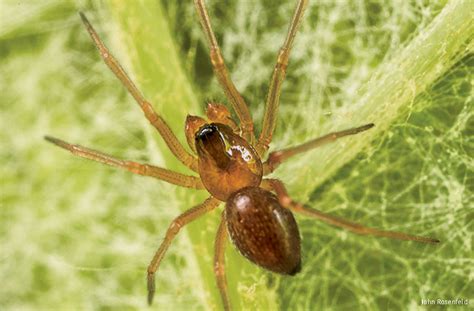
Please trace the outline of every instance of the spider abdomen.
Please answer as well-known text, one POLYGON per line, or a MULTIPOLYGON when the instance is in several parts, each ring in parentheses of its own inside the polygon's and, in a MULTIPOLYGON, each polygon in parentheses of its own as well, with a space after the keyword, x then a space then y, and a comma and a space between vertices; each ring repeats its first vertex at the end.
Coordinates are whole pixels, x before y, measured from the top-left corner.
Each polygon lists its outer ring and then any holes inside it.
POLYGON ((252 262, 264 268, 274 272, 282 274, 293 275, 300 271, 301 267, 300 240, 298 228, 295 220, 291 212, 280 205, 276 196, 272 193, 261 188, 255 187, 247 187, 232 194, 229 198, 226 204, 226 218, 227 226, 231 239, 240 252, 252 262))

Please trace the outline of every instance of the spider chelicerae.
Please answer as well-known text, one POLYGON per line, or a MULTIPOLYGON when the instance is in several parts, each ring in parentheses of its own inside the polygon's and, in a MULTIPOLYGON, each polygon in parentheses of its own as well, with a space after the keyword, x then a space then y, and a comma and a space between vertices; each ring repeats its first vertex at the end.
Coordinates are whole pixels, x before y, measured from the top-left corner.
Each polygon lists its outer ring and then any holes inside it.
POLYGON ((133 173, 153 177, 179 186, 208 191, 210 195, 204 202, 188 210, 173 220, 162 243, 156 252, 147 270, 148 302, 152 303, 155 290, 155 274, 163 257, 174 238, 183 226, 216 208, 224 201, 225 205, 215 242, 214 271, 224 307, 227 311, 231 306, 227 290, 224 266, 224 251, 228 236, 240 252, 252 262, 266 269, 280 274, 293 275, 301 270, 300 238, 298 228, 292 212, 300 213, 359 234, 430 243, 439 243, 437 239, 409 235, 404 233, 369 228, 307 207, 291 199, 280 179, 262 178, 274 171, 281 163, 294 156, 345 136, 357 134, 375 126, 371 123, 362 126, 328 134, 299 145, 270 153, 264 161, 276 125, 281 87, 285 77, 292 45, 308 1, 298 0, 284 44, 278 54, 267 97, 261 133, 256 138, 253 123, 248 107, 231 80, 212 28, 204 0, 195 0, 196 10, 209 45, 211 62, 218 80, 239 119, 239 124, 234 122, 229 111, 223 104, 209 103, 206 110, 207 119, 195 116, 188 116, 185 123, 185 132, 188 144, 193 153, 189 153, 178 140, 162 117, 154 111, 153 107, 144 97, 102 41, 83 13, 79 13, 86 28, 105 62, 137 102, 148 120, 158 131, 173 154, 185 165, 200 176, 185 175, 155 166, 116 158, 98 151, 73 144, 46 135, 46 140, 78 156, 127 170, 133 173))

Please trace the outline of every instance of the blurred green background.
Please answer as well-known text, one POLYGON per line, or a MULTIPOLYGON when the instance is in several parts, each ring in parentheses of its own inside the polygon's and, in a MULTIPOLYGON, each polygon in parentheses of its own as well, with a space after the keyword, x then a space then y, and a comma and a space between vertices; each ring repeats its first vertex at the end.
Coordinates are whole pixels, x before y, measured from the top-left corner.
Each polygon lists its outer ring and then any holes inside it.
MULTIPOLYGON (((439 238, 443 243, 435 246, 357 236, 297 215, 303 242, 303 271, 295 277, 281 277, 264 271, 248 263, 228 244, 227 267, 232 303, 236 310, 351 310, 421 309, 421 299, 474 299, 473 228, 473 49, 472 1, 327 0, 311 1, 295 44, 283 92, 273 150, 295 144, 331 131, 373 122, 377 126, 368 132, 326 146, 286 163, 273 175, 285 181, 293 197, 315 208, 371 226, 439 238)), ((146 309, 145 269, 174 216, 205 199, 205 192, 184 189, 77 158, 43 141, 46 134, 104 151, 121 158, 149 162, 187 173, 166 148, 133 101, 99 57, 77 14, 82 10, 142 90, 184 143, 183 127, 186 114, 202 114, 206 101, 226 101, 212 74, 207 49, 191 1, 19 1, 0 0, 0 157, 2 164, 0 170, 0 310, 146 309)), ((295 1, 240 0, 232 2, 208 1, 212 22, 234 81, 248 103, 259 131, 268 83, 279 46, 283 40, 295 1)), ((212 270, 213 242, 220 211, 216 211, 188 226, 175 240, 159 268, 154 310, 217 310, 221 308, 212 270)))

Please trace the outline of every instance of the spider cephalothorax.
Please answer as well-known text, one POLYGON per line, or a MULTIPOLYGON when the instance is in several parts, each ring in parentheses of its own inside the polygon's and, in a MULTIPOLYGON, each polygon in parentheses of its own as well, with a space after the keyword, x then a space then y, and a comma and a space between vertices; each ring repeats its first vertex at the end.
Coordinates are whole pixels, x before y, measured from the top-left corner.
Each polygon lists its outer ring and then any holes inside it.
POLYGON ((198 156, 198 169, 200 177, 206 189, 215 197, 220 200, 225 201, 231 194, 240 189, 246 187, 257 187, 261 184, 263 170, 261 161, 258 155, 252 146, 229 127, 219 123, 210 123, 202 126, 195 135, 195 146, 198 156))

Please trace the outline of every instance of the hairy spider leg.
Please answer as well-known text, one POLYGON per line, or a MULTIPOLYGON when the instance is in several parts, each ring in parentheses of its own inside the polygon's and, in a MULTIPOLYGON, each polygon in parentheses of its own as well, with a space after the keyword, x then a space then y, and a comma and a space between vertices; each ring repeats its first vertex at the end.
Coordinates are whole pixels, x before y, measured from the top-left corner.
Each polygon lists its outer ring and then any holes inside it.
POLYGON ((228 99, 231 103, 240 121, 240 125, 242 132, 242 136, 248 141, 253 144, 255 139, 253 122, 248 108, 244 100, 236 88, 230 76, 212 28, 206 6, 204 0, 196 0, 194 1, 199 20, 209 45, 211 62, 216 76, 228 99))
POLYGON ((302 144, 284 149, 276 151, 270 153, 267 160, 263 164, 264 175, 268 174, 274 171, 281 163, 285 161, 289 158, 295 155, 306 152, 310 150, 331 142, 335 141, 339 138, 350 135, 354 135, 367 130, 375 126, 371 123, 358 127, 330 133, 325 135, 311 140, 302 144))
POLYGON ((173 154, 175 155, 178 160, 194 171, 197 171, 197 159, 185 150, 184 148, 163 118, 155 112, 151 104, 144 98, 142 94, 134 84, 120 64, 107 48, 83 13, 80 13, 81 18, 94 43, 99 51, 103 60, 115 75, 119 79, 139 105, 148 121, 156 128, 173 154))
POLYGON ((148 303, 150 306, 152 303, 155 291, 155 274, 160 264, 162 259, 171 243, 182 227, 217 207, 221 202, 211 196, 201 204, 186 211, 172 221, 167 231, 164 239, 155 254, 151 262, 148 267, 147 272, 148 303))
POLYGON ((225 211, 223 211, 222 214, 221 221, 218 228, 215 241, 214 271, 217 283, 218 288, 223 302, 224 310, 230 310, 230 299, 228 294, 228 290, 226 277, 225 270, 225 248, 228 236, 226 224, 225 211))
POLYGON ((409 235, 401 232, 378 230, 380 229, 371 228, 324 213, 315 209, 306 207, 299 203, 292 200, 288 194, 283 182, 277 179, 266 179, 262 181, 262 187, 270 188, 276 193, 281 205, 289 209, 294 212, 318 219, 326 223, 334 226, 343 228, 357 234, 364 235, 370 235, 380 237, 384 237, 393 239, 414 241, 424 243, 435 244, 440 242, 439 240, 433 238, 409 235))
POLYGON ((289 57, 295 36, 299 25, 302 19, 308 0, 299 0, 296 6, 291 23, 290 24, 287 35, 282 47, 279 52, 271 80, 266 102, 262 128, 256 147, 258 153, 262 158, 268 149, 272 138, 278 116, 279 100, 281 92, 281 87, 285 78, 289 57))
POLYGON ((144 164, 126 160, 119 159, 99 151, 78 145, 70 144, 60 139, 48 136, 43 137, 49 142, 69 151, 74 155, 108 165, 124 169, 135 174, 153 177, 167 182, 173 184, 184 187, 198 189, 205 189, 199 177, 184 175, 170 170, 144 163, 144 164))

